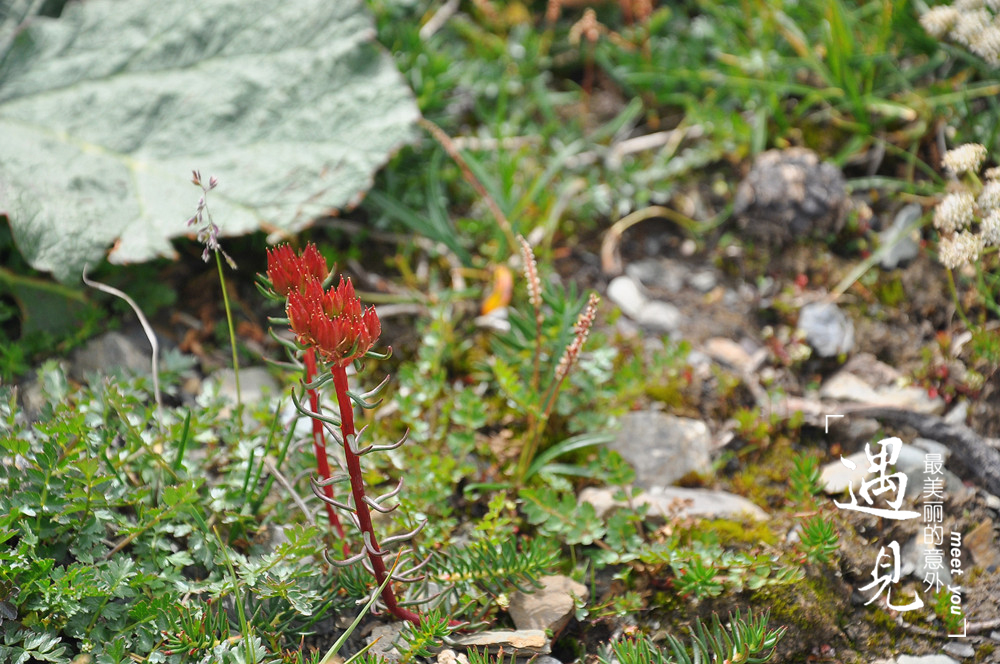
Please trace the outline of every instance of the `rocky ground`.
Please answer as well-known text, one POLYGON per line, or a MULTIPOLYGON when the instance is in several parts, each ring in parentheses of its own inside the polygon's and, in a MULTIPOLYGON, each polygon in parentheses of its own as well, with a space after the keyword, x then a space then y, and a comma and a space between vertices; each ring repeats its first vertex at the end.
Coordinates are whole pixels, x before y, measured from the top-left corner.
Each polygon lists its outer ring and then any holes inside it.
MULTIPOLYGON (((876 661, 900 664, 997 661, 992 649, 1000 642, 1000 554, 996 542, 1000 487, 1000 409, 996 368, 985 371, 986 385, 969 391, 962 383, 964 337, 947 332, 955 326, 942 272, 908 229, 921 211, 911 205, 874 213, 866 221, 891 250, 880 252, 870 269, 877 279, 847 278, 847 288, 837 286, 864 259, 821 241, 775 237, 776 229, 751 234, 757 243, 740 244, 719 236, 700 245, 666 222, 651 221, 626 232, 615 245, 612 263, 596 239, 579 244, 558 266, 563 275, 600 291, 623 314, 607 332, 625 339, 638 337, 651 351, 669 339, 690 343, 688 381, 680 407, 647 388, 647 398, 623 418, 613 447, 637 469, 636 483, 651 520, 722 518, 769 523, 786 538, 795 538, 798 515, 785 512, 780 478, 757 479, 738 464, 744 441, 729 414, 734 402, 745 402, 781 420, 803 413, 793 450, 813 450, 825 459, 822 478, 830 502, 845 501, 848 486, 858 487, 868 472, 865 445, 888 435, 898 436, 904 445, 894 468, 908 476, 908 505, 921 498, 927 453, 942 456, 945 530, 964 533, 958 564, 966 576, 947 580, 961 585, 968 637, 945 639, 939 626, 910 623, 903 612, 880 624, 867 606, 877 534, 893 533, 901 551, 900 583, 914 589, 927 574, 918 520, 897 523, 843 510, 836 512, 841 531, 839 562, 826 578, 812 579, 813 596, 783 597, 749 593, 737 600, 772 610, 775 624, 790 626, 779 653, 807 653, 809 662, 876 661)), ((518 632, 470 637, 522 653, 546 653, 534 662, 556 664, 568 652, 559 641, 573 637, 593 643, 616 630, 590 628, 571 617, 588 589, 556 575, 535 595, 513 594, 509 613, 518 632)), ((192 400, 205 389, 233 390, 232 371, 210 369, 225 364, 224 352, 210 345, 213 300, 195 297, 157 323, 171 346, 201 358, 202 371, 187 370, 181 398, 192 400)), ((70 358, 70 375, 81 381, 93 370, 118 366, 148 372, 148 345, 137 330, 100 335, 70 358)), ((820 200, 805 235, 815 235, 815 223, 842 239, 845 210, 865 201, 838 199, 828 173, 820 168, 818 184, 805 184, 798 215, 813 194, 820 200)), ((264 369, 247 367, 241 372, 244 400, 262 398, 281 389, 264 369)), ((760 193, 755 207, 745 190, 740 228, 773 222, 766 212, 778 202, 760 193)), ((264 315, 245 321, 239 335, 248 347, 266 347, 264 315)), ((612 490, 588 486, 577 498, 592 503, 599 514, 616 507, 612 490)), ((703 615, 733 609, 731 602, 704 602, 698 609, 703 615)), ((40 407, 29 383, 23 397, 27 410, 40 407)), ((372 624, 362 634, 373 639, 392 626, 372 624)), ((462 661, 463 655, 445 650, 438 662, 462 661)), ((640 624, 662 620, 662 616, 635 616, 640 624)), ((198 291, 195 283, 178 284, 182 292, 198 291)), ((762 455, 755 471, 766 472, 767 456, 762 455)), ((819 168, 798 153, 794 159, 819 168)))

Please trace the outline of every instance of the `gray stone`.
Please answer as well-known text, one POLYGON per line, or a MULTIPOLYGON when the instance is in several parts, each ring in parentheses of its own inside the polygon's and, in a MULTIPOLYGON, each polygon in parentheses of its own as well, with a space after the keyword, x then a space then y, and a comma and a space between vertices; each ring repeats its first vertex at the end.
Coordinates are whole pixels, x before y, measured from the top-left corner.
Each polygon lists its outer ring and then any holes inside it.
POLYGON ((586 600, 589 594, 586 587, 568 577, 560 575, 555 575, 540 578, 541 587, 533 589, 531 593, 516 591, 510 597, 509 612, 517 630, 550 630, 557 633, 564 628, 575 612, 577 600, 586 600))
POLYGON ((968 417, 969 403, 967 399, 962 399, 955 404, 950 411, 943 416, 946 423, 950 424, 965 425, 968 417))
POLYGON ((974 657, 976 653, 974 648, 969 643, 961 643, 955 640, 951 640, 941 648, 946 653, 957 657, 966 658, 970 658, 974 657))
POLYGON ((71 355, 69 375, 77 380, 83 380, 87 374, 96 373, 106 374, 121 371, 141 375, 152 375, 152 352, 148 340, 141 343, 136 339, 116 331, 108 332, 88 341, 86 345, 71 355))
POLYGON ((677 307, 666 302, 654 300, 646 303, 635 320, 640 325, 652 331, 668 333, 676 332, 679 328, 683 319, 683 315, 677 307))
POLYGON ((919 241, 913 237, 917 227, 907 228, 922 216, 923 210, 919 204, 913 203, 900 209, 896 215, 891 226, 880 234, 880 246, 885 248, 880 261, 881 267, 886 270, 891 270, 916 258, 919 253, 919 241))
MULTIPOLYGON (((921 533, 912 538, 901 547, 900 556, 900 571, 903 576, 911 576, 922 583, 928 574, 936 573, 942 583, 949 584, 953 581, 948 565, 948 558, 944 557, 942 567, 933 569, 928 565, 925 555, 926 551, 936 549, 943 550, 942 546, 936 547, 932 544, 924 542, 923 534, 921 533)), ((898 598, 895 602, 904 604, 903 599, 898 598)))
POLYGON ((931 454, 939 454, 944 461, 948 461, 951 455, 951 449, 942 443, 926 438, 917 437, 912 441, 912 445, 926 453, 931 454))
POLYGON ((638 411, 625 414, 622 418, 622 426, 610 448, 616 451, 636 469, 636 484, 644 488, 669 485, 690 472, 708 473, 711 469, 709 454, 711 447, 711 436, 707 425, 702 421, 677 417, 654 411, 638 411))
POLYGON ((863 403, 865 406, 895 408, 930 414, 936 414, 943 411, 945 403, 940 397, 931 398, 924 389, 914 386, 903 387, 889 386, 875 388, 853 373, 841 370, 826 380, 820 388, 819 394, 822 399, 863 403))
MULTIPOLYGON (((246 405, 261 403, 266 399, 281 395, 281 388, 277 381, 272 377, 267 369, 263 367, 241 367, 239 374, 240 380, 240 395, 242 403, 246 405)), ((237 403, 237 396, 235 372, 230 367, 213 372, 206 383, 210 381, 215 384, 218 395, 223 397, 232 404, 237 403)))
POLYGON ((804 335, 806 340, 820 357, 835 357, 839 355, 849 353, 854 347, 854 325, 843 312, 834 304, 822 302, 806 304, 799 312, 798 328, 804 335))
POLYGON ((492 653, 496 653, 502 648, 505 656, 516 655, 547 654, 551 652, 550 643, 543 630, 518 630, 514 631, 500 630, 494 630, 459 636, 451 636, 455 644, 467 648, 486 648, 492 653))
POLYGON ((366 643, 373 644, 369 651, 375 655, 380 655, 391 664, 394 664, 401 661, 402 656, 395 644, 404 626, 404 622, 394 622, 392 623, 375 625, 370 634, 366 639, 366 643))
POLYGON ((469 664, 467 656, 463 653, 456 653, 454 650, 446 649, 437 654, 436 664, 469 664))
POLYGON ((846 492, 851 485, 858 486, 868 474, 869 462, 865 452, 861 451, 843 458, 855 467, 852 468, 844 464, 842 459, 826 463, 821 470, 821 482, 825 492, 829 495, 838 495, 846 492))
POLYGON ((672 261, 652 259, 646 259, 627 265, 625 271, 627 276, 647 287, 661 289, 671 293, 678 293, 683 287, 686 271, 682 265, 672 261))
POLYGON ((703 346, 704 352, 714 360, 742 373, 751 370, 752 356, 737 342, 727 338, 719 337, 707 339, 703 346))
POLYGON ((992 521, 987 519, 965 535, 962 541, 963 547, 968 550, 973 560, 974 564, 986 570, 993 570, 1000 566, 1000 550, 996 545, 994 534, 994 525, 992 521))
MULTIPOLYGON (((764 510, 745 498, 728 492, 696 488, 666 487, 655 487, 631 498, 634 506, 649 505, 648 518, 668 518, 672 516, 710 518, 730 518, 748 516, 756 520, 766 520, 770 517, 764 510)), ((602 517, 611 510, 627 507, 628 503, 613 499, 617 490, 609 488, 588 487, 582 490, 578 496, 578 502, 587 502, 594 506, 595 512, 602 517)))
POLYGON ((614 277, 608 285, 607 290, 607 297, 620 308, 625 315, 634 320, 640 316, 647 301, 639 286, 631 277, 625 276, 614 277))
POLYGON ((710 270, 704 270, 691 274, 688 278, 688 282, 691 287, 702 293, 706 293, 714 289, 718 282, 716 275, 710 270))
POLYGON ((925 655, 921 656, 899 655, 896 659, 897 664, 959 664, 957 661, 945 655, 937 654, 939 655, 925 655))

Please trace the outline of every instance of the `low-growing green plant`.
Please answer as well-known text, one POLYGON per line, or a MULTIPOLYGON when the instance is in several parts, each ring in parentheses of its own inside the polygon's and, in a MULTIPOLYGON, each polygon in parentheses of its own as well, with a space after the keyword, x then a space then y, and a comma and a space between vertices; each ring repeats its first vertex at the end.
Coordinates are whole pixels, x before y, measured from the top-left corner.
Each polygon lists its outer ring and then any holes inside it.
POLYGON ((531 317, 514 312, 510 314, 511 329, 509 333, 498 336, 491 368, 504 395, 527 415, 527 430, 513 474, 515 484, 521 485, 528 477, 540 447, 545 429, 554 411, 561 388, 580 357, 597 313, 598 296, 592 293, 585 304, 569 294, 543 291, 534 254, 528 241, 520 237, 521 253, 531 309, 531 317), (543 300, 553 312, 547 316, 543 308, 543 300))
POLYGON ((819 565, 828 564, 832 556, 839 550, 839 538, 832 522, 826 517, 822 515, 816 515, 803 523, 798 545, 808 562, 819 565))
POLYGON ((933 601, 930 605, 930 609, 937 618, 941 620, 949 634, 958 634, 964 632, 965 617, 964 612, 953 613, 952 610, 955 605, 952 602, 952 595, 947 588, 940 588, 933 596, 933 601))
POLYGON ((745 620, 738 610, 729 616, 727 625, 723 626, 717 614, 713 614, 711 626, 707 626, 700 620, 696 620, 690 630, 690 644, 686 645, 673 635, 666 636, 669 650, 657 647, 645 634, 635 637, 625 636, 611 645, 612 657, 600 657, 601 664, 609 664, 613 661, 623 664, 696 664, 702 662, 726 662, 732 664, 766 663, 773 655, 777 644, 784 635, 785 628, 772 629, 768 628, 769 614, 749 615, 745 620))
POLYGON ((795 457, 793 461, 794 465, 789 477, 789 494, 793 503, 800 506, 809 507, 815 506, 815 496, 819 495, 822 491, 821 473, 819 467, 819 460, 816 456, 801 454, 795 457))

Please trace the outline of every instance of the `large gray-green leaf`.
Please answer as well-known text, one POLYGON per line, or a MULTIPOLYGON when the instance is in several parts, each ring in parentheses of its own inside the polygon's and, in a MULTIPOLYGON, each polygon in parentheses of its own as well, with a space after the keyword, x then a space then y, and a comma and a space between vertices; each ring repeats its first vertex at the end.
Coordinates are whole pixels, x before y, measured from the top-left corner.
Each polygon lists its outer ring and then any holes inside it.
POLYGON ((200 193, 189 181, 192 169, 218 176, 221 184, 210 196, 210 211, 225 235, 242 234, 262 227, 296 231, 330 210, 356 205, 389 154, 410 137, 419 111, 389 57, 373 41, 374 30, 361 0, 168 0, 89 0, 69 3, 60 19, 35 18, 15 36, 0 34, 0 45, 8 44, 6 55, 0 54, 0 214, 7 212, 20 250, 35 268, 50 271, 62 281, 78 280, 83 263, 98 261, 110 245, 112 262, 137 262, 174 254, 169 238, 192 232, 184 223, 192 215, 200 193))

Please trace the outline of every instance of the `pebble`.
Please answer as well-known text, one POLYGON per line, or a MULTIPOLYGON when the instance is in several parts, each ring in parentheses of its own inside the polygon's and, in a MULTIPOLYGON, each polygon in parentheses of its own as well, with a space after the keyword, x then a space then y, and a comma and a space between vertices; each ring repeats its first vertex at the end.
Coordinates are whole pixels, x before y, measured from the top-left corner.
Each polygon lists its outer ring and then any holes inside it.
POLYGON ((683 320, 683 315, 677 307, 669 303, 658 301, 650 301, 644 307, 636 321, 642 326, 652 331, 664 333, 674 333, 678 331, 683 320))
POLYGON ((669 260, 645 259, 630 264, 624 269, 627 276, 647 287, 662 289, 670 293, 677 293, 683 288, 686 270, 681 264, 669 260))
POLYGON ((404 626, 404 622, 394 622, 392 623, 375 625, 370 634, 366 639, 366 643, 373 644, 368 651, 374 655, 379 655, 391 664, 394 664, 401 661, 402 655, 395 646, 395 642, 399 637, 404 626))
POLYGON ((587 587, 563 575, 554 575, 540 578, 541 587, 533 589, 531 593, 516 591, 510 597, 509 612, 517 630, 550 630, 555 634, 564 628, 574 614, 577 600, 586 600, 589 595, 587 587))
POLYGON ((897 664, 959 664, 957 661, 946 655, 938 654, 936 655, 925 655, 921 656, 899 655, 896 659, 897 664))
POLYGON ((804 335, 806 340, 820 357, 835 357, 839 355, 849 353, 854 347, 854 325, 841 310, 833 303, 809 303, 801 308, 799 315, 798 328, 804 335))
POLYGON ((467 648, 486 648, 495 654, 502 648, 505 656, 516 655, 528 656, 534 654, 549 654, 551 650, 550 644, 545 632, 541 630, 518 630, 514 631, 502 630, 494 630, 465 635, 451 637, 455 644, 467 648))
POLYGON ((874 388, 858 376, 848 371, 841 370, 826 380, 821 387, 819 393, 820 398, 841 401, 859 402, 868 406, 898 408, 922 413, 939 414, 944 411, 945 403, 941 397, 930 398, 925 389, 915 386, 900 387, 890 386, 874 388))
POLYGON ((971 658, 975 656, 975 650, 969 643, 962 643, 955 641, 951 641, 941 648, 948 654, 963 658, 971 658))
POLYGON ((673 416, 656 411, 637 411, 624 414, 621 419, 622 425, 614 441, 609 444, 610 449, 616 451, 636 469, 636 485, 644 488, 670 485, 691 472, 707 473, 711 471, 710 453, 712 441, 708 426, 703 421, 673 416))
POLYGON ((886 247, 885 253, 881 256, 880 264, 883 270, 892 270, 915 259, 919 252, 919 243, 913 238, 916 228, 911 229, 907 232, 907 227, 920 218, 923 213, 922 207, 916 202, 900 209, 895 216, 891 226, 880 234, 880 247, 886 247))
POLYGON ((869 463, 865 451, 860 451, 843 458, 855 467, 851 468, 844 464, 842 460, 838 460, 827 463, 821 470, 821 482, 827 495, 838 495, 846 492, 851 485, 860 486, 860 484, 868 474, 869 463))
POLYGON ((689 285, 696 290, 702 293, 707 293, 716 287, 718 280, 716 276, 711 270, 704 270, 691 274, 688 278, 689 285))
POLYGON ((753 360, 750 353, 738 343, 728 338, 714 337, 707 340, 704 344, 703 349, 706 354, 718 363, 725 365, 742 373, 750 371, 753 360))
POLYGON ((1000 566, 1000 551, 996 545, 994 534, 994 523, 988 518, 963 537, 963 546, 969 551, 975 564, 989 571, 993 571, 1000 566))
POLYGON ((72 353, 70 360, 69 375, 75 379, 82 380, 89 374, 94 373, 106 374, 121 371, 141 375, 151 375, 151 364, 152 352, 147 339, 140 343, 136 338, 115 331, 102 334, 86 343, 83 347, 72 353))
POLYGON ((607 291, 608 298, 618 305, 625 315, 636 322, 641 326, 653 331, 665 333, 677 332, 683 318, 679 309, 673 305, 666 302, 648 299, 642 291, 638 283, 632 278, 628 276, 618 276, 609 283, 607 291))
MULTIPOLYGON (((634 506, 649 505, 647 516, 651 518, 669 518, 675 515, 708 518, 736 518, 747 516, 759 521, 770 519, 768 513, 744 497, 723 491, 695 488, 667 487, 654 487, 633 497, 632 502, 634 506)), ((613 499, 618 489, 603 487, 589 487, 582 490, 578 496, 578 502, 587 502, 593 505, 598 516, 602 517, 611 510, 626 507, 628 503, 613 499)))
POLYGON ((607 288, 607 297, 618 306, 626 316, 635 320, 640 316, 647 300, 636 281, 628 276, 618 276, 611 280, 607 288))
POLYGON ((962 399, 956 404, 951 409, 943 418, 947 424, 956 424, 965 425, 967 421, 969 406, 968 400, 962 399))
MULTIPOLYGON (((936 572, 941 582, 948 584, 952 583, 952 576, 946 562, 944 567, 933 569, 928 564, 925 551, 941 548, 925 542, 922 532, 902 545, 900 553, 900 571, 904 576, 908 575, 921 582, 932 572, 936 572)), ((912 594, 908 594, 895 600, 898 605, 912 601, 912 594)))

